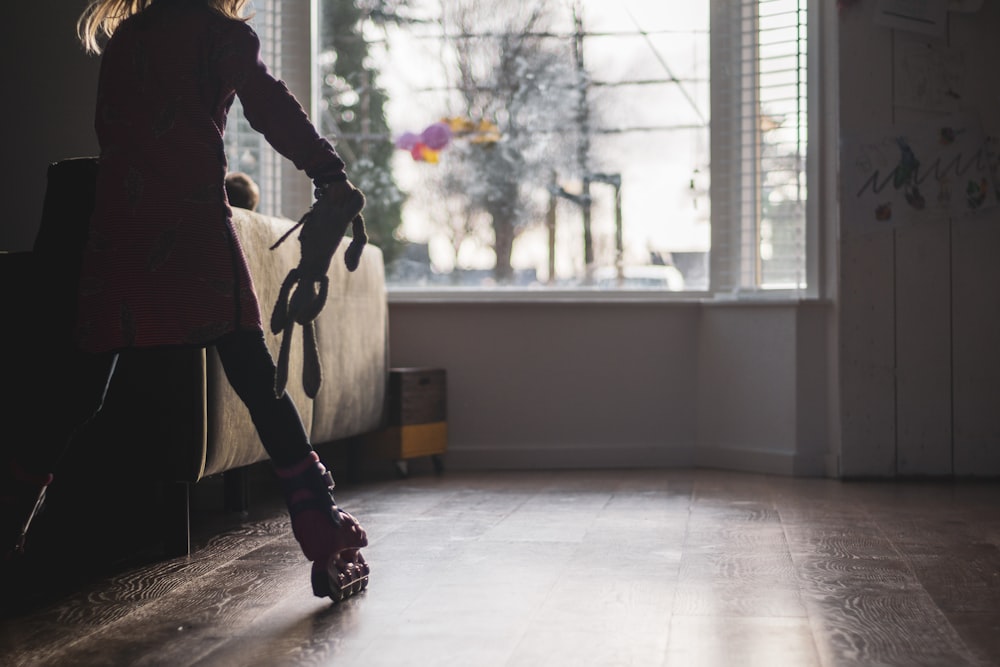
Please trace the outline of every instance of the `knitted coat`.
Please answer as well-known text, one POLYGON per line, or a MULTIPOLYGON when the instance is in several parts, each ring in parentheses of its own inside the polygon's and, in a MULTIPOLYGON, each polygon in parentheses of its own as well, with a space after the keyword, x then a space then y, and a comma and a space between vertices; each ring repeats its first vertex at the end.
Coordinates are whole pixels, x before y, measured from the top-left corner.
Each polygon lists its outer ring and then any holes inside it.
POLYGON ((78 303, 77 336, 80 347, 93 352, 165 345, 206 345, 236 329, 262 329, 260 309, 242 248, 234 229, 223 183, 227 169, 223 138, 228 112, 237 94, 249 122, 273 147, 311 177, 343 171, 344 164, 332 145, 320 136, 284 83, 272 76, 260 58, 260 39, 246 23, 222 17, 197 0, 160 0, 122 23, 107 44, 102 58, 95 123, 100 149, 96 201, 82 263, 78 303))

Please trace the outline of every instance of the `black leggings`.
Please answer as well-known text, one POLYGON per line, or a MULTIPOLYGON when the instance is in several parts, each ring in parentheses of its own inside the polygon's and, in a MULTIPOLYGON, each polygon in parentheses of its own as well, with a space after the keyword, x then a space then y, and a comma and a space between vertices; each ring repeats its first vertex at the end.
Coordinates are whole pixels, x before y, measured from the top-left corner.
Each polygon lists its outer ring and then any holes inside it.
POLYGON ((278 467, 288 466, 301 460, 313 450, 309 441, 296 406, 287 392, 277 399, 274 392, 276 368, 261 331, 240 331, 220 339, 215 346, 228 381, 247 407, 263 445, 273 463, 278 467))
MULTIPOLYGON (((279 399, 274 394, 275 365, 261 331, 239 331, 221 338, 215 346, 228 381, 247 407, 258 434, 272 462, 277 466, 288 466, 302 459, 311 452, 312 448, 297 409, 287 392, 279 399)), ((34 393, 38 402, 58 409, 46 412, 45 432, 53 437, 47 447, 34 447, 18 455, 20 465, 31 472, 46 473, 53 471, 78 431, 101 410, 119 358, 119 353, 92 354, 74 352, 58 374, 62 381, 52 383, 55 374, 40 378, 40 386, 34 393), (39 398, 47 395, 53 398, 52 402, 39 398)), ((151 350, 137 349, 122 353, 136 356, 156 352, 151 350)))

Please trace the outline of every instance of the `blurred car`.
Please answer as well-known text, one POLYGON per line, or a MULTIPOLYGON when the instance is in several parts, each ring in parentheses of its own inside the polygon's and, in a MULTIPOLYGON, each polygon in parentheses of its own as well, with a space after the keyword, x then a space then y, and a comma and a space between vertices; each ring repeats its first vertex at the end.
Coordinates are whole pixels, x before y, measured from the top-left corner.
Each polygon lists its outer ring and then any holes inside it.
POLYGON ((610 289, 642 289, 676 291, 683 291, 685 287, 684 277, 677 267, 670 265, 641 265, 624 267, 622 276, 618 277, 618 270, 614 267, 603 267, 597 270, 594 275, 594 285, 599 288, 610 289))

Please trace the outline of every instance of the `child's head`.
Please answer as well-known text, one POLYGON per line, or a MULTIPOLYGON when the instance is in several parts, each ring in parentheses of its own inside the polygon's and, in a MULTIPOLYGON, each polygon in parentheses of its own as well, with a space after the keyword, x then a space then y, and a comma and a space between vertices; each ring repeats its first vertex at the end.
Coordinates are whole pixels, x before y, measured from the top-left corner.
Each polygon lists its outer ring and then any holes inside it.
MULTIPOLYGON (((102 50, 101 42, 112 35, 120 23, 131 16, 140 12, 156 2, 156 0, 90 0, 77 23, 77 34, 87 53, 99 54, 102 50)), ((250 0, 202 0, 209 8, 227 17, 238 20, 246 20, 250 17, 243 16, 243 11, 250 0)))
POLYGON ((248 175, 242 172, 231 172, 226 175, 225 184, 228 200, 231 205, 253 211, 256 210, 260 197, 259 188, 253 179, 248 175))

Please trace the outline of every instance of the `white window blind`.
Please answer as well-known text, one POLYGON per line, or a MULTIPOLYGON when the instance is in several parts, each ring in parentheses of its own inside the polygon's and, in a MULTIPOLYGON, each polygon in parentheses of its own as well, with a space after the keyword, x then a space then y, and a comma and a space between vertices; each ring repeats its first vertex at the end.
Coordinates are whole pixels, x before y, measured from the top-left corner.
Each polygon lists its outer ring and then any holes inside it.
POLYGON ((806 0, 714 0, 711 19, 712 65, 711 173, 712 241, 710 264, 712 291, 718 293, 778 289, 804 290, 807 286, 806 212, 807 90, 807 59, 806 0))

